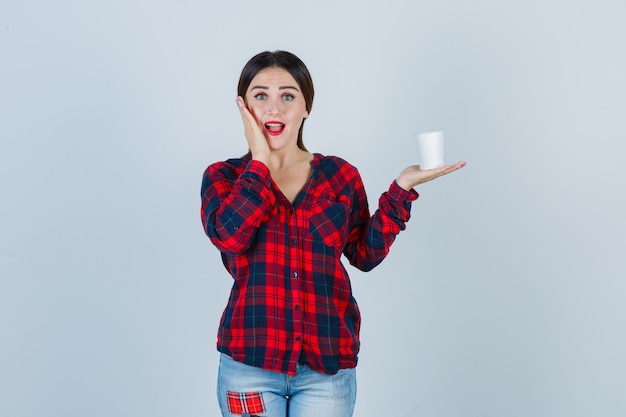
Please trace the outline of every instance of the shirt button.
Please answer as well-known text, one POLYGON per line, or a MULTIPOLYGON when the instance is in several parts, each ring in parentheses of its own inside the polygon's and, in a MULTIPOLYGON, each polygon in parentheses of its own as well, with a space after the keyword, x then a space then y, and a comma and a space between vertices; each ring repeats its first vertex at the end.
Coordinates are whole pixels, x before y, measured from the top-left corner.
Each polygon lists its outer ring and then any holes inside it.
POLYGON ((301 309, 300 308, 300 305, 296 305, 295 308, 297 310, 301 309))
POLYGON ((298 274, 299 273, 295 272, 291 275, 293 275, 293 278, 298 278, 298 274))
POLYGON ((301 337, 300 336, 296 336, 295 340, 297 341, 301 341, 301 337))
POLYGON ((291 241, 292 246, 293 245, 296 245, 297 242, 295 238, 294 237, 291 241))

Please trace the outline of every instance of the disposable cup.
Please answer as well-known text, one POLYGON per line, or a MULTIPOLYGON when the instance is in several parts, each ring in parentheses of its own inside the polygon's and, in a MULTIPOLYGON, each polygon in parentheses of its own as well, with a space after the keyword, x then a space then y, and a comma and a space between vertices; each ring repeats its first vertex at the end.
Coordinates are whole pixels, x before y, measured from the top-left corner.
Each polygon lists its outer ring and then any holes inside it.
POLYGON ((414 134, 417 146, 418 163, 421 169, 433 169, 441 167, 444 165, 444 131, 431 131, 429 132, 420 132, 414 134))

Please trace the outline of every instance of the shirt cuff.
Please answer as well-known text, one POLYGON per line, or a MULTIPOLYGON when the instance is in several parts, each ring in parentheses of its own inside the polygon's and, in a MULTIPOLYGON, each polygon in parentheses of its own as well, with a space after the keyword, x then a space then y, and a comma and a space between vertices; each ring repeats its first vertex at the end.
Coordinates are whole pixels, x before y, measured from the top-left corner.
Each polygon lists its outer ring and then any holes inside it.
POLYGON ((271 175, 268 167, 263 163, 259 161, 255 160, 250 160, 247 165, 243 174, 241 175, 251 176, 257 176, 265 185, 270 186, 271 182, 271 175))
POLYGON ((396 201, 409 202, 415 201, 420 196, 414 188, 408 191, 399 186, 395 180, 394 180, 390 187, 389 186, 388 194, 390 198, 396 201))

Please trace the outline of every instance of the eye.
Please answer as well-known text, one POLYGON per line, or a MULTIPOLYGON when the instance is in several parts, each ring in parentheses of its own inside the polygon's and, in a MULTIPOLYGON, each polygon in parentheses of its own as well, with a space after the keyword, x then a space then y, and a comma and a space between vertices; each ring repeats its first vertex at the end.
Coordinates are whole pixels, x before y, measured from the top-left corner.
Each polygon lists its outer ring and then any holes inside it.
POLYGON ((267 95, 263 93, 259 93, 254 96, 255 99, 259 100, 263 100, 267 99, 267 95))
POLYGON ((282 96, 283 100, 286 101, 291 101, 295 99, 296 98, 292 95, 290 94, 286 94, 282 96))

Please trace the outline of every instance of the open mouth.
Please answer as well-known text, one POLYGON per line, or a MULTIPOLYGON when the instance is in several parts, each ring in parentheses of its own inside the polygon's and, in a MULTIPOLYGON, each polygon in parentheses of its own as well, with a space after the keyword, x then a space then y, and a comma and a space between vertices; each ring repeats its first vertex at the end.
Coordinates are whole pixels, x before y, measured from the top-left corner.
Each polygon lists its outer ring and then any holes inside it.
POLYGON ((276 136, 280 135, 283 131, 285 127, 285 124, 280 122, 271 121, 264 124, 266 132, 270 135, 275 136, 276 136))

